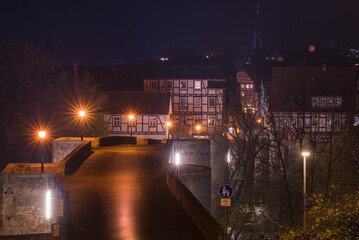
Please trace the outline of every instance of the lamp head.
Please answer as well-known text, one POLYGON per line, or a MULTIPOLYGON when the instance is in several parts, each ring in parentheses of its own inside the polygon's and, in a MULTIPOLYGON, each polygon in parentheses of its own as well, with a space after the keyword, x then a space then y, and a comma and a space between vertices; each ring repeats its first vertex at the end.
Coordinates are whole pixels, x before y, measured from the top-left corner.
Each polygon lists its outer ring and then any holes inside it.
POLYGON ((196 125, 196 130, 199 131, 201 130, 201 125, 196 125))
POLYGON ((172 124, 171 121, 167 121, 166 124, 167 127, 171 127, 172 124))
POLYGON ((129 115, 129 119, 132 120, 134 119, 134 115, 130 114, 132 115, 129 115))
POLYGON ((302 152, 302 154, 301 152, 302 156, 306 157, 310 155, 310 153, 308 152, 302 152))
POLYGON ((39 138, 43 139, 44 138, 46 137, 46 131, 38 131, 38 134, 39 138))
POLYGON ((85 116, 86 112, 84 110, 80 110, 79 113, 79 115, 81 118, 85 116))

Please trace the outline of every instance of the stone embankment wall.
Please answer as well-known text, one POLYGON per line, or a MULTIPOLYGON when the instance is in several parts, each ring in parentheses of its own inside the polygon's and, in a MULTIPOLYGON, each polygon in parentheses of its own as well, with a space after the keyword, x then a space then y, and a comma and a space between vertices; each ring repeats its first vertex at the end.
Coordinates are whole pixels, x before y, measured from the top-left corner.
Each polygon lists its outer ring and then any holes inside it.
POLYGON ((175 154, 177 151, 180 155, 181 160, 181 164, 190 164, 203 166, 210 167, 210 140, 206 139, 181 139, 177 140, 173 140, 172 151, 170 158, 169 163, 175 163, 175 154))
POLYGON ((54 221, 53 218, 48 221, 45 217, 45 203, 46 191, 54 186, 54 180, 53 175, 47 174, 34 174, 30 175, 20 174, 2 174, 0 177, 0 187, 1 191, 0 206, 0 236, 48 233, 51 233, 51 225, 54 221))

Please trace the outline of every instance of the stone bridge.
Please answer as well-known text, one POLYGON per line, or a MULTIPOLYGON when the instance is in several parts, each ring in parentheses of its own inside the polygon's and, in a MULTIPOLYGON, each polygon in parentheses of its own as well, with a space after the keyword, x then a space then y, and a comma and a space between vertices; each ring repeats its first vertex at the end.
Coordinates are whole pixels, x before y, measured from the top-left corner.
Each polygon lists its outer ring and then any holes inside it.
POLYGON ((40 164, 32 164, 22 165, 16 164, 10 165, 1 173, 1 184, 2 192, 0 234, 15 237, 2 239, 15 239, 17 235, 27 235, 29 239, 52 239, 52 236, 58 236, 62 239, 223 239, 223 230, 208 212, 211 208, 210 191, 211 183, 209 154, 203 147, 197 147, 197 154, 186 151, 184 145, 173 144, 135 145, 135 141, 125 141, 126 145, 118 145, 122 140, 106 139, 96 147, 91 147, 91 142, 84 142, 59 163, 45 164, 45 174, 40 174, 40 164), (44 219, 45 191, 58 184, 63 185, 68 192, 63 200, 53 200, 53 216, 49 219, 44 219), (184 162, 178 166, 172 163, 174 153, 180 151, 184 162), (198 158, 202 166, 190 164, 191 155, 198 158), (17 221, 11 220, 14 216, 17 221), (34 234, 40 234, 33 238, 34 234), (20 183, 22 177, 22 188, 20 183))

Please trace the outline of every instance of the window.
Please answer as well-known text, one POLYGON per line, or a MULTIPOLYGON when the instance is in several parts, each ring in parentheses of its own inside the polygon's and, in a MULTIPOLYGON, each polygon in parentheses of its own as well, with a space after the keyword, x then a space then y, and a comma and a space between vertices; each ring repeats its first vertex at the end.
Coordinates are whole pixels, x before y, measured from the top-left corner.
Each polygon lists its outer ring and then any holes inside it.
POLYGON ((250 84, 246 84, 246 88, 249 89, 250 88, 250 84))
POLYGON ((201 81, 195 81, 195 89, 201 89, 201 81))
POLYGON ((241 84, 241 88, 244 89, 245 88, 245 84, 241 84))
POLYGON ((331 119, 327 119, 327 127, 331 127, 332 125, 332 120, 331 119))
POLYGON ((249 88, 253 89, 251 88, 253 88, 253 84, 249 84, 249 88))
POLYGON ((340 127, 340 119, 336 118, 335 120, 334 118, 334 126, 336 127, 340 127))
POLYGON ((335 105, 336 107, 340 107, 342 103, 342 99, 340 98, 335 98, 335 105))
POLYGON ((209 99, 208 97, 208 106, 211 107, 215 107, 215 98, 214 97, 210 97, 209 99))
POLYGON ((329 107, 333 107, 334 105, 334 98, 328 98, 328 99, 327 103, 329 107))
POLYGON ((194 124, 196 125, 197 124, 201 124, 201 115, 195 115, 194 118, 194 124))
POLYGON ((157 81, 155 80, 151 80, 151 89, 157 89, 157 81))
POLYGON ((186 108, 187 106, 187 98, 185 97, 181 97, 180 100, 180 107, 182 108, 186 108))
POLYGON ((327 99, 325 98, 320 98, 320 106, 323 107, 327 106, 327 99))
POLYGON ((213 115, 208 115, 208 127, 215 127, 215 116, 213 115))
POLYGON ((114 116, 113 119, 113 124, 112 122, 113 126, 121 126, 121 117, 119 116, 114 116))
POLYGON ((241 97, 244 97, 245 95, 245 93, 243 92, 241 92, 241 97))
POLYGON ((166 88, 168 89, 172 89, 173 87, 173 81, 171 80, 167 80, 166 83, 166 88))
POLYGON ((195 97, 194 100, 194 107, 201 107, 201 97, 195 97))
POLYGON ((312 118, 312 123, 311 121, 312 125, 313 126, 317 126, 318 124, 318 118, 312 118))
POLYGON ((317 97, 313 97, 312 100, 312 107, 316 107, 319 106, 319 99, 317 97))
POLYGON ((184 81, 180 81, 180 88, 183 89, 187 89, 187 81, 183 80, 184 81))
POLYGON ((152 127, 157 125, 157 120, 156 116, 149 116, 149 126, 153 126, 152 127))

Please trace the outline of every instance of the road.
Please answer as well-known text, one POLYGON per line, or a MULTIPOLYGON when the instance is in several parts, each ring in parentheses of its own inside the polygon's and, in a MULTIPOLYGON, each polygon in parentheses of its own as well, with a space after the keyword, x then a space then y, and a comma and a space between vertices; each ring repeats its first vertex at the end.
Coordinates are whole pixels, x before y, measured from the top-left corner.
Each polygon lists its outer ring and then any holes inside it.
POLYGON ((162 150, 158 149, 154 146, 136 146, 114 146, 95 149, 93 153, 73 175, 66 176, 63 183, 68 193, 71 216, 72 234, 71 239, 84 239, 88 240, 95 239, 132 239, 136 240, 153 239, 176 239, 187 240, 194 239, 199 240, 204 238, 174 197, 166 187, 161 171, 162 150))

